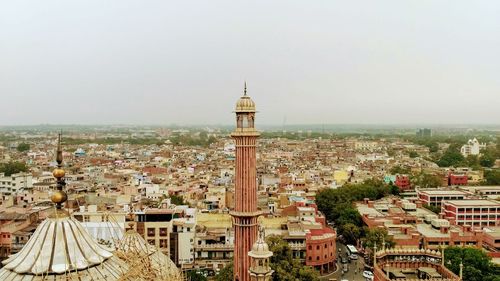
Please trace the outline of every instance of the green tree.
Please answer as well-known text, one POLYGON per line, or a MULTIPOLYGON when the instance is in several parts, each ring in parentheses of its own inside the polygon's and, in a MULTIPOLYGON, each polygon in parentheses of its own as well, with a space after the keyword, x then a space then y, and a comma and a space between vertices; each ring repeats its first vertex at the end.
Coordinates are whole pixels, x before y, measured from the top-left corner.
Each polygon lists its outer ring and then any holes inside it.
POLYGON ((500 185, 500 171, 499 169, 496 169, 492 170, 487 170, 484 172, 485 184, 490 185, 500 185))
POLYGON ((3 173, 7 176, 21 172, 26 172, 28 169, 25 163, 20 162, 16 161, 11 161, 7 163, 0 164, 0 173, 3 173))
POLYGON ((490 148, 489 148, 482 151, 482 154, 479 159, 479 164, 484 167, 490 168, 491 167, 495 164, 496 156, 497 152, 496 149, 490 148))
POLYGON ((412 176, 411 181, 414 186, 418 186, 424 188, 435 188, 440 186, 444 183, 441 177, 437 175, 425 173, 426 172, 421 172, 420 174, 412 176))
POLYGON ((493 264, 490 257, 485 252, 480 249, 469 247, 449 247, 445 249, 445 265, 456 274, 459 274, 461 262, 463 265, 463 280, 472 281, 497 280, 500 275, 500 271, 498 267, 493 264))
POLYGON ((438 207, 432 205, 424 204, 423 207, 435 213, 435 214, 439 214, 441 211, 442 210, 438 207))
POLYGON ((347 244, 352 244, 356 245, 358 240, 361 236, 361 228, 356 225, 352 223, 347 223, 343 225, 340 225, 338 228, 339 234, 341 234, 347 244))
POLYGON ((20 143, 19 145, 18 143, 17 149, 19 152, 23 152, 31 150, 30 149, 30 145, 26 143, 20 143))
POLYGON ((172 202, 170 203, 178 206, 183 205, 187 205, 182 196, 172 195, 170 197, 171 201, 172 202))
POLYGON ((234 273, 233 272, 233 267, 234 265, 232 261, 231 263, 227 264, 215 277, 215 281, 224 281, 233 280, 234 273))
POLYGON ((471 155, 467 156, 466 160, 469 167, 474 167, 472 168, 476 169, 480 168, 480 161, 477 155, 471 155))
POLYGON ((394 247, 395 243, 392 238, 393 237, 389 236, 388 231, 384 228, 373 228, 367 230, 365 238, 363 238, 363 246, 366 248, 373 249, 374 245, 376 244, 379 249, 383 246, 384 242, 385 243, 385 247, 390 248, 394 247))
POLYGON ((458 146, 456 145, 450 145, 450 146, 441 157, 437 162, 437 164, 441 167, 449 167, 453 166, 454 167, 466 164, 465 158, 463 156, 460 152, 458 146))
POLYGON ((414 151, 410 151, 409 153, 409 157, 414 158, 419 157, 419 154, 418 153, 414 151))
POLYGON ((389 171, 390 173, 394 175, 395 174, 408 174, 412 171, 411 170, 409 167, 405 166, 395 165, 397 166, 393 166, 389 171))
POLYGON ((391 184, 390 187, 390 193, 393 195, 399 195, 400 193, 399 187, 395 185, 391 184))
POLYGON ((292 251, 288 243, 279 236, 275 235, 271 235, 266 238, 269 248, 273 252, 273 256, 270 259, 270 266, 275 272, 273 275, 273 281, 293 281, 298 280, 319 281, 319 273, 311 267, 305 266, 298 260, 292 257, 292 251))
POLYGON ((187 272, 187 280, 190 281, 207 281, 208 279, 203 274, 196 272, 198 271, 192 270, 187 272))

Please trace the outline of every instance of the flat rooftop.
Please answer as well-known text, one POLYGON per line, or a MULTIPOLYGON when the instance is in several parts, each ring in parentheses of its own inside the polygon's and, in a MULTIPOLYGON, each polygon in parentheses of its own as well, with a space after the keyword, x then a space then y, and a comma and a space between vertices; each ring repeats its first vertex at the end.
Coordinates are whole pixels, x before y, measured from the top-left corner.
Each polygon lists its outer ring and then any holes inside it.
POLYGON ((423 190, 419 192, 422 193, 424 193, 429 195, 440 196, 459 195, 467 195, 468 193, 464 191, 456 190, 423 190))
POLYGON ((445 200, 445 202, 458 206, 466 206, 464 207, 471 206, 479 206, 477 207, 484 206, 496 206, 500 207, 500 203, 499 201, 484 199, 474 199, 472 200, 445 200))

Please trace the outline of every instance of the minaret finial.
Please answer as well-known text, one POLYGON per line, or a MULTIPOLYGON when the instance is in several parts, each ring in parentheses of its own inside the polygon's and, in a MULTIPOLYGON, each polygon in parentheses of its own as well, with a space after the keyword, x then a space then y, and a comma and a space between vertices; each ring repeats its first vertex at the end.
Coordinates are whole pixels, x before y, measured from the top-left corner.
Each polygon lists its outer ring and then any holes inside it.
POLYGON ((56 159, 58 166, 58 168, 61 168, 62 166, 63 157, 62 154, 61 140, 62 134, 62 130, 58 135, 58 139, 57 150, 56 159))
POLYGON ((51 197, 52 202, 56 203, 56 207, 59 211, 62 207, 62 203, 66 202, 67 198, 67 194, 63 190, 66 184, 64 178, 65 172, 62 168, 63 157, 62 154, 62 131, 58 135, 58 140, 56 157, 57 167, 53 172, 53 176, 56 178, 56 182, 57 190, 51 197))
POLYGON ((244 96, 247 96, 247 84, 245 79, 244 86, 244 96))

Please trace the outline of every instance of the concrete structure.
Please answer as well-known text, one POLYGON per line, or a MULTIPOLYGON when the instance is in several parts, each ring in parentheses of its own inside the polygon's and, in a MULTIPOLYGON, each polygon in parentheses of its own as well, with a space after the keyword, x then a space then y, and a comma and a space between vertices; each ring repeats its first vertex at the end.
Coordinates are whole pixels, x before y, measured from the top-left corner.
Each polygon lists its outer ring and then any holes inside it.
POLYGON ((374 281, 407 280, 407 281, 426 280, 461 281, 461 277, 456 275, 444 266, 444 260, 441 252, 437 251, 414 248, 415 249, 382 249, 375 254, 374 271, 374 281))
POLYGON ((454 224, 461 225, 469 225, 479 229, 485 226, 500 226, 500 201, 482 199, 470 200, 446 200, 442 202, 441 209, 441 213, 443 213, 444 217, 454 224))
POLYGON ((470 195, 469 193, 464 191, 453 189, 418 189, 417 192, 417 196, 419 200, 423 202, 423 204, 434 206, 441 206, 441 201, 446 200, 462 200, 466 198, 470 195))
POLYGON ((466 144, 461 147, 461 154, 465 157, 469 156, 470 155, 478 155, 480 154, 480 150, 486 147, 486 145, 484 144, 479 143, 479 141, 475 138, 470 140, 466 144))
POLYGON ((256 161, 256 140, 260 135, 256 130, 254 124, 256 110, 254 101, 246 94, 246 85, 245 83, 244 95, 237 101, 236 108, 236 116, 237 126, 231 137, 235 140, 236 146, 236 165, 235 188, 235 206, 234 211, 230 213, 233 217, 235 236, 234 263, 234 281, 250 281, 250 258, 248 254, 256 240, 257 236, 257 217, 261 214, 257 209, 257 184, 256 161))
POLYGON ((32 175, 27 173, 21 173, 13 174, 7 177, 4 173, 0 173, 0 192, 4 200, 6 196, 16 194, 20 191, 25 189, 29 189, 33 188, 32 175))

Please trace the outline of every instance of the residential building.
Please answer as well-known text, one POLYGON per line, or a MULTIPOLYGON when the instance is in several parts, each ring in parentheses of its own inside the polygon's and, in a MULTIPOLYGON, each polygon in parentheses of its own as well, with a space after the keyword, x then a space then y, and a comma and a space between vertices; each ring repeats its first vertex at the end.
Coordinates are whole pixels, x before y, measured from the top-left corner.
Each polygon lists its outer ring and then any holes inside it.
POLYGON ((470 155, 478 155, 480 154, 480 150, 485 148, 486 146, 485 144, 481 144, 476 138, 472 139, 469 139, 467 143, 461 147, 461 154, 465 157, 469 156, 470 155))

